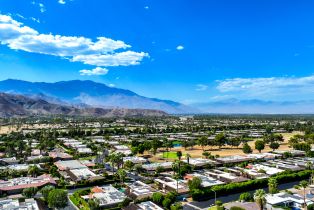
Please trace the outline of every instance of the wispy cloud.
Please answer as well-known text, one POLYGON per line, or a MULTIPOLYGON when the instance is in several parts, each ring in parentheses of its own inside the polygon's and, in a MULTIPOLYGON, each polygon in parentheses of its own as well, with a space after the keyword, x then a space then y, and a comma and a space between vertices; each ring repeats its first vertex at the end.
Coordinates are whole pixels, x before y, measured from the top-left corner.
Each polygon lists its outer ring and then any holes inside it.
POLYGON ((179 45, 175 48, 178 50, 183 50, 184 48, 184 46, 183 45, 179 45))
POLYGON ((91 70, 88 70, 84 69, 79 71, 81 75, 85 75, 89 76, 96 75, 104 75, 108 73, 108 69, 99 67, 97 67, 91 70))
POLYGON ((79 62, 100 67, 117 66, 123 66, 136 65, 140 63, 144 57, 149 57, 148 53, 142 52, 135 52, 130 50, 122 51, 132 47, 120 40, 114 40, 104 37, 98 37, 96 41, 93 41, 92 39, 80 36, 67 36, 48 34, 42 34, 30 27, 22 25, 24 24, 15 20, 11 16, 5 15, 0 15, 0 43, 7 46, 12 49, 35 53, 57 56, 68 59, 73 62, 79 62), (119 53, 115 51, 119 49, 119 53))
POLYGON ((208 86, 203 84, 197 84, 196 87, 196 89, 194 90, 199 91, 204 91, 208 89, 208 86))
POLYGON ((37 5, 38 6, 41 13, 44 13, 46 10, 46 8, 44 4, 42 3, 40 3, 33 1, 30 3, 33 5, 37 5))
POLYGON ((149 6, 145 6, 144 9, 148 10, 149 8, 149 6))
POLYGON ((66 4, 65 0, 58 0, 58 3, 61 4, 66 4))
POLYGON ((40 11, 42 13, 44 13, 46 10, 45 5, 42 3, 37 4, 39 5, 40 11))
POLYGON ((31 20, 35 22, 40 23, 40 20, 36 18, 32 17, 30 17, 31 20))
POLYGON ((115 87, 115 84, 111 84, 113 83, 107 85, 110 87, 115 87))
POLYGON ((218 80, 217 88, 220 92, 225 93, 235 93, 239 96, 262 98, 270 98, 286 96, 290 96, 301 97, 310 94, 314 94, 314 75, 303 77, 280 77, 258 78, 237 78, 222 80, 218 80))

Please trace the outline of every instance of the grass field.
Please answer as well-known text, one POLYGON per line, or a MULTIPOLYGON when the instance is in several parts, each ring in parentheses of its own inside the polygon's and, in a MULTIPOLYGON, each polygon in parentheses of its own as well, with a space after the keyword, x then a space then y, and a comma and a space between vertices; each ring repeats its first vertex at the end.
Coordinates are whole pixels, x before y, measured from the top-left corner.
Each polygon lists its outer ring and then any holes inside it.
POLYGON ((214 206, 212 207, 211 207, 207 210, 223 210, 224 208, 223 207, 214 206))
POLYGON ((162 152, 162 157, 165 158, 169 158, 176 159, 177 157, 177 153, 175 152, 164 152, 163 154, 162 152))

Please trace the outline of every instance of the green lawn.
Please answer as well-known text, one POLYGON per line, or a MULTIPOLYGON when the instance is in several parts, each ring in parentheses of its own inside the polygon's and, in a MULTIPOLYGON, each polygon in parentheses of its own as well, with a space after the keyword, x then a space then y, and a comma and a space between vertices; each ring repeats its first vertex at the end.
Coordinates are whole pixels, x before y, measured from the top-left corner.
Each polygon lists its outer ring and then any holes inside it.
POLYGON ((211 207, 207 210, 223 210, 225 208, 221 207, 214 206, 212 207, 211 207))
POLYGON ((177 153, 175 152, 164 152, 162 155, 163 158, 173 158, 173 159, 177 158, 177 153))

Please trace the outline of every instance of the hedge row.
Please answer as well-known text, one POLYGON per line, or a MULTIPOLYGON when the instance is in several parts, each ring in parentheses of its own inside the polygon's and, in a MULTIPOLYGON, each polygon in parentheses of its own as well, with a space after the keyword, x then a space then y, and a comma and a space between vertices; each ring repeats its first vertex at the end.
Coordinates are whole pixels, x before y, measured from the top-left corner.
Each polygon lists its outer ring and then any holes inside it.
MULTIPOLYGON (((214 197, 214 191, 216 192, 218 197, 236 193, 247 192, 247 191, 259 189, 264 188, 268 186, 268 179, 256 179, 238 183, 232 183, 221 185, 219 185, 207 188, 197 189, 193 190, 191 193, 193 200, 198 201, 207 200, 214 197)), ((294 172, 288 171, 272 176, 277 180, 278 184, 280 184, 307 179, 310 177, 313 171, 311 170, 304 170, 306 171, 294 172)))

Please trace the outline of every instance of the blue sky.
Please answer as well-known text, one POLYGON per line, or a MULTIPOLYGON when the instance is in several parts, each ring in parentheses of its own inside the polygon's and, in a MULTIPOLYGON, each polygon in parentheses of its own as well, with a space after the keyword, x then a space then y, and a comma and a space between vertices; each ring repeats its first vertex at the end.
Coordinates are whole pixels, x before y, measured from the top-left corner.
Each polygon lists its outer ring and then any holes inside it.
POLYGON ((314 91, 314 24, 313 1, 247 0, 216 0, 88 0, 19 0, 0 0, 0 79, 12 78, 33 81, 44 81, 48 82, 77 79, 98 81, 113 86, 132 90, 144 96, 175 100, 186 103, 192 103, 233 98, 285 101, 294 100, 312 100, 314 91))

